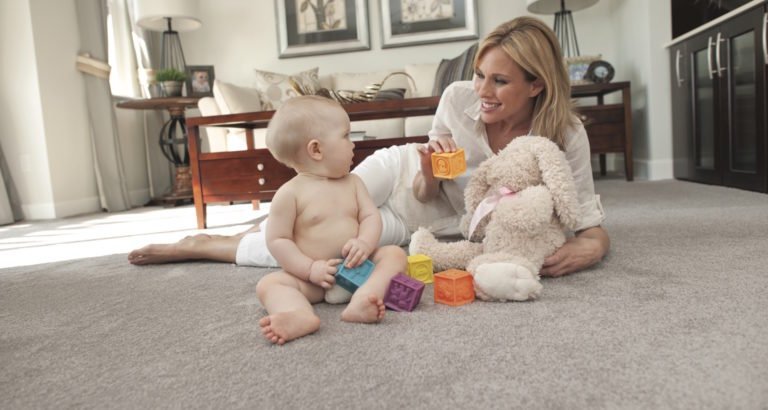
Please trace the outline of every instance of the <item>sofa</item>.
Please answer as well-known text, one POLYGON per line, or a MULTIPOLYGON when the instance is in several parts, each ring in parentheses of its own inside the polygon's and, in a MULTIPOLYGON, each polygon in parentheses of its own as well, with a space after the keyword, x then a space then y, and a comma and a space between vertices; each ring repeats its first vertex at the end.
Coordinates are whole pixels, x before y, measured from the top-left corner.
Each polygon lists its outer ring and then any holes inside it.
MULTIPOLYGON (((380 95, 388 95, 394 98, 412 98, 432 96, 435 92, 435 79, 440 63, 410 64, 403 68, 361 73, 333 73, 318 75, 319 70, 315 68, 291 75, 255 70, 256 76, 255 86, 249 87, 241 86, 218 80, 213 81, 213 97, 203 97, 197 102, 201 116, 209 116, 273 110, 278 108, 285 99, 298 95, 297 88, 308 93, 316 93, 321 89, 343 92, 363 92, 372 85, 381 85, 380 95)), ((431 126, 433 116, 425 116, 358 121, 351 122, 351 131, 363 131, 367 135, 382 138, 394 138, 426 135, 431 126)), ((207 152, 237 151, 246 149, 245 132, 241 129, 231 129, 211 127, 204 129, 207 136, 207 152)), ((254 144, 256 148, 264 148, 265 129, 255 129, 254 134, 254 144)))

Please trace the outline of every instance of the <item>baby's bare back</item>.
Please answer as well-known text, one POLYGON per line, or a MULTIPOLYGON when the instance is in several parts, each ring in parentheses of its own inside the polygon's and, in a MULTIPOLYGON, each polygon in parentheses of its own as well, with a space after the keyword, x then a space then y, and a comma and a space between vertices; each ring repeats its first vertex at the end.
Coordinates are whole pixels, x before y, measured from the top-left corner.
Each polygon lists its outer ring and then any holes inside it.
POLYGON ((298 178, 294 180, 297 205, 297 214, 294 226, 294 239, 298 247, 309 257, 315 259, 328 259, 340 257, 342 248, 349 239, 357 237, 359 228, 358 208, 355 183, 351 175, 340 179, 324 179, 298 178))

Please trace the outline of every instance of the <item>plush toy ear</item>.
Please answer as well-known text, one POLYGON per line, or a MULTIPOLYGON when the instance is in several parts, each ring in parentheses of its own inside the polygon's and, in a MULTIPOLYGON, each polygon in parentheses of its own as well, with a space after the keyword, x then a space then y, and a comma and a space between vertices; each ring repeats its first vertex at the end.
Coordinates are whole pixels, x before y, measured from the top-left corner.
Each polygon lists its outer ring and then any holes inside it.
POLYGON ((578 226, 581 213, 574 181, 570 167, 564 154, 555 143, 544 137, 535 137, 532 147, 533 152, 537 159, 543 182, 549 189, 553 199, 555 211, 563 225, 570 229, 574 229, 578 226))
MULTIPOLYGON (((468 237, 470 221, 477 207, 485 198, 490 187, 487 178, 489 171, 498 156, 494 156, 482 162, 472 174, 466 187, 464 192, 465 206, 465 212, 460 224, 460 230, 464 237, 468 239, 473 239, 468 237)), ((473 237, 477 240, 481 240, 484 235, 484 229, 477 229, 473 237)), ((481 223, 477 228, 481 228, 485 225, 481 223)))
POLYGON ((490 188, 487 178, 489 170, 497 157, 498 156, 494 156, 481 163, 473 173, 465 189, 464 193, 466 213, 472 215, 479 204, 486 196, 487 192, 490 188))

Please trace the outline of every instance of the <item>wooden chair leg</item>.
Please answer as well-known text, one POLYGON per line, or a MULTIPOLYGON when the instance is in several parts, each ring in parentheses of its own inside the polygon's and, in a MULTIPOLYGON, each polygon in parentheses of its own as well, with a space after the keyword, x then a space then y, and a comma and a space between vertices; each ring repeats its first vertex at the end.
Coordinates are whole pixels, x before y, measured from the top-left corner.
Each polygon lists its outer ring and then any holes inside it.
POLYGON ((605 176, 606 174, 606 155, 604 154, 599 154, 600 176, 605 176))

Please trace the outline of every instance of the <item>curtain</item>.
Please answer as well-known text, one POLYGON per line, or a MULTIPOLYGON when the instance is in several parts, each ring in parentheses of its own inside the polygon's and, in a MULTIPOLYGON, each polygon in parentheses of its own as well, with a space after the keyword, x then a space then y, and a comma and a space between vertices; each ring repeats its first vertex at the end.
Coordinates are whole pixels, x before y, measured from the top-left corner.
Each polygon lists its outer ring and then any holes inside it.
POLYGON ((9 224, 19 220, 23 219, 23 215, 20 204, 20 200, 14 184, 11 178, 11 174, 4 157, 2 146, 0 146, 0 225, 9 224))
POLYGON ((83 69, 86 99, 88 108, 92 147, 99 194, 102 208, 110 212, 126 210, 130 208, 130 204, 123 162, 122 150, 117 132, 116 121, 109 82, 104 76, 98 74, 98 67, 107 60, 107 37, 106 33, 107 9, 104 0, 75 0, 81 45, 81 56, 85 55, 83 67, 96 67, 96 70, 83 69))
MULTIPOLYGON (((137 25, 133 16, 134 0, 106 0, 110 14, 109 59, 112 70, 110 81, 113 94, 133 98, 148 98, 157 96, 150 87, 148 75, 154 61, 160 59, 149 51, 160 50, 161 34, 145 30, 137 25)), ((150 197, 158 197, 171 189, 173 182, 173 167, 162 154, 157 145, 158 135, 165 120, 163 111, 151 110, 142 110, 144 140, 150 197)))

